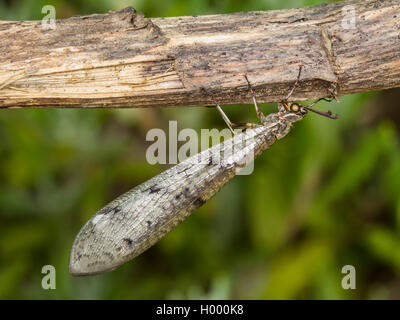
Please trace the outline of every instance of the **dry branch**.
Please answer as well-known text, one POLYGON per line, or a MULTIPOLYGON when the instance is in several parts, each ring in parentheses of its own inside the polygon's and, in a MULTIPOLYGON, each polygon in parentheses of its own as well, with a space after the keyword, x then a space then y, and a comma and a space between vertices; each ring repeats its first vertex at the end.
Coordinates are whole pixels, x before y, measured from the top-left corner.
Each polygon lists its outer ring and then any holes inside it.
POLYGON ((130 8, 117 12, 75 17, 57 21, 55 30, 45 30, 39 21, 0 21, 0 108, 19 107, 135 107, 201 105, 211 105, 210 92, 221 104, 250 103, 251 97, 243 75, 247 75, 260 102, 279 101, 287 94, 296 78, 299 65, 304 65, 302 80, 292 99, 300 100, 390 88, 400 87, 400 4, 398 0, 366 0, 341 2, 306 8, 263 12, 244 12, 231 14, 147 19, 130 8), (346 5, 353 5, 356 12, 356 27, 352 29, 342 28, 343 15, 342 7, 346 5))

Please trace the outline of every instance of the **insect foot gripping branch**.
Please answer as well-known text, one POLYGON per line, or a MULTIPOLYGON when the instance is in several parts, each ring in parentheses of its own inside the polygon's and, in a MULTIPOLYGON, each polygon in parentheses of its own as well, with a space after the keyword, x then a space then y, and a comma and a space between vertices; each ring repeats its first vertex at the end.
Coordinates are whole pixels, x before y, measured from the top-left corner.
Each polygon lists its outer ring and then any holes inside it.
MULTIPOLYGON (((242 169, 248 162, 249 158, 254 159, 275 142, 288 134, 293 123, 302 119, 308 110, 316 112, 308 106, 287 102, 288 98, 279 104, 279 112, 271 114, 265 117, 257 105, 254 93, 249 84, 258 116, 262 125, 246 124, 247 130, 237 134, 231 139, 225 141, 189 158, 129 191, 100 210, 82 227, 73 244, 71 252, 69 269, 71 274, 75 276, 91 275, 110 271, 139 255, 157 242, 215 194, 234 177, 238 170, 242 169)), ((216 102, 217 108, 231 129, 233 125, 216 102)), ((330 118, 335 118, 330 112, 324 113, 319 111, 319 113, 330 118)), ((301 72, 300 68, 299 77, 295 84, 297 85, 301 72)))

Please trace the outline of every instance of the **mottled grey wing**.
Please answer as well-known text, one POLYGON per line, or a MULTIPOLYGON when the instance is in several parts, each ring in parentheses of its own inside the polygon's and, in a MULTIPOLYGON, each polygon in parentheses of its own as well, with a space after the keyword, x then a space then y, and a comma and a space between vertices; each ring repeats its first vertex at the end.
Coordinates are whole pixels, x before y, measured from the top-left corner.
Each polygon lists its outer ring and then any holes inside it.
POLYGON ((222 188, 235 174, 235 165, 225 163, 213 164, 211 158, 207 164, 183 162, 167 170, 133 189, 112 202, 94 215, 82 228, 76 238, 71 251, 70 262, 70 273, 74 275, 87 275, 110 271, 140 254, 158 241, 222 188))
POLYGON ((270 126, 261 126, 236 135, 231 139, 204 151, 167 170, 133 189, 112 202, 94 215, 82 228, 76 238, 71 251, 70 260, 70 273, 74 275, 87 275, 110 271, 140 254, 154 244, 175 227, 200 206, 214 195, 229 181, 235 176, 237 170, 245 166, 248 156, 252 154, 256 157, 273 143, 281 129, 280 122, 271 122, 270 126))

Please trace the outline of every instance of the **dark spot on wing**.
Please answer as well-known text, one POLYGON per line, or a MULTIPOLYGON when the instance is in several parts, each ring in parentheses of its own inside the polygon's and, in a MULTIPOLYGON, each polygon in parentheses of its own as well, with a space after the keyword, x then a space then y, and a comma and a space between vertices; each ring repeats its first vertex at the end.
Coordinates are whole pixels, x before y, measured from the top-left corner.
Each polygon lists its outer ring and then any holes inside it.
POLYGON ((152 225, 152 222, 148 220, 147 222, 146 220, 147 225, 150 226, 152 225))
POLYGON ((162 189, 156 186, 158 185, 154 185, 147 189, 148 191, 149 189, 150 194, 159 192, 159 191, 162 189))
POLYGON ((114 209, 114 213, 117 213, 121 211, 123 209, 121 207, 117 207, 114 209))
POLYGON ((123 242, 124 241, 130 246, 131 246, 133 242, 132 239, 128 238, 123 238, 123 242))
POLYGON ((176 200, 178 200, 183 196, 188 197, 189 195, 189 191, 191 190, 187 187, 185 187, 182 192, 178 193, 175 197, 176 200))
POLYGON ((185 167, 181 170, 176 172, 178 173, 176 174, 180 174, 187 171, 189 168, 190 167, 185 167))
POLYGON ((209 161, 207 165, 210 166, 213 164, 213 160, 212 155, 209 159, 209 161))
POLYGON ((113 254, 109 252, 105 252, 104 255, 108 256, 109 260, 112 261, 114 260, 114 258, 113 254))
POLYGON ((206 201, 200 197, 198 198, 194 201, 194 205, 197 207, 199 207, 203 205, 206 201))

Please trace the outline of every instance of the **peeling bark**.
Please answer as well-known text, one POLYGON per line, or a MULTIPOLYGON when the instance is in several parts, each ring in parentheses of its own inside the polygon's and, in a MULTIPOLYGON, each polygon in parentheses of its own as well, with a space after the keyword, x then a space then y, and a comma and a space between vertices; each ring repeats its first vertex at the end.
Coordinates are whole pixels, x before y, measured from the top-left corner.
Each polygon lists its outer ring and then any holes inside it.
POLYGON ((273 102, 282 100, 290 90, 297 76, 300 64, 304 66, 300 84, 292 96, 292 100, 301 100, 400 87, 400 4, 398 0, 366 0, 341 2, 297 9, 189 17, 155 18, 150 20, 130 7, 121 11, 57 20, 55 30, 43 30, 40 21, 0 21, 0 108, 23 107, 115 107, 200 106, 213 104, 211 96, 222 104, 251 103, 251 97, 244 75, 248 77, 260 102, 273 102), (356 25, 354 29, 342 28, 343 15, 342 8, 346 5, 354 6, 356 13, 356 25))

